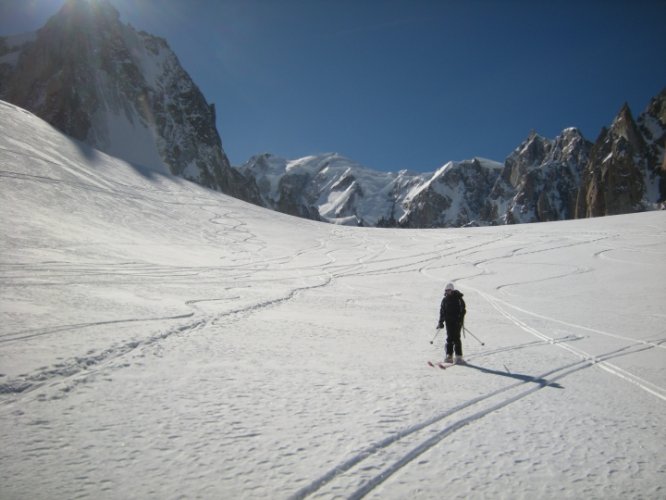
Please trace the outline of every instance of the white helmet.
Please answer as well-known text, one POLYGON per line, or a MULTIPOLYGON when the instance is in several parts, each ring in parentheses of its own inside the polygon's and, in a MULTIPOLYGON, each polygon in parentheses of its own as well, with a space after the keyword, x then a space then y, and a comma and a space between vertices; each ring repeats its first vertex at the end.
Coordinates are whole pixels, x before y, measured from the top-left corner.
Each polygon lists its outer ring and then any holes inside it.
POLYGON ((453 291, 455 289, 453 283, 448 283, 445 288, 445 292, 448 291, 453 291))

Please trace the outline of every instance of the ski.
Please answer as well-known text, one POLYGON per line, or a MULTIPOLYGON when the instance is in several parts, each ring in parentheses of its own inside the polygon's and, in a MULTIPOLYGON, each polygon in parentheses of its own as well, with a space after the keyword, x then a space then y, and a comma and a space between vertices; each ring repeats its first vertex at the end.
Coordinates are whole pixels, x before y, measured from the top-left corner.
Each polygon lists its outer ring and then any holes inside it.
POLYGON ((428 361, 428 365, 432 367, 437 367, 443 370, 457 365, 466 365, 466 361, 460 359, 452 362, 440 361, 428 361))
POLYGON ((441 361, 428 361, 428 365, 434 368, 439 368, 443 370, 444 370, 453 366, 455 366, 455 363, 448 363, 441 361))

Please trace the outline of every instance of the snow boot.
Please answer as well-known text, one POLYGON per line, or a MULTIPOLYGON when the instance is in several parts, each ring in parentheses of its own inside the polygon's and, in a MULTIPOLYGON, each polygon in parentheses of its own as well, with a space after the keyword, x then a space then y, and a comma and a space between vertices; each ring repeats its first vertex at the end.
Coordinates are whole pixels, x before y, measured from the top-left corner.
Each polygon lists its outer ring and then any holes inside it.
POLYGON ((463 365, 466 364, 466 363, 462 356, 456 356, 455 364, 459 364, 463 365))
POLYGON ((446 355, 445 360, 444 358, 444 363, 453 363, 453 356, 451 355, 446 355))

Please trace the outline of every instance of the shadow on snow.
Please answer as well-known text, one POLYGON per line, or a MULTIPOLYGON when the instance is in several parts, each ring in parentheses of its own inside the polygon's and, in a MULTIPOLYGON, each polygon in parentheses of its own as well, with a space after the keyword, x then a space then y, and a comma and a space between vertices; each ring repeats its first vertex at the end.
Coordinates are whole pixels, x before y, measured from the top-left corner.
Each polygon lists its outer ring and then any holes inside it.
POLYGON ((523 381, 524 382, 532 382, 540 385, 544 387, 552 387, 560 389, 564 387, 557 383, 551 382, 545 379, 517 373, 511 373, 507 371, 500 371, 487 368, 472 364, 468 362, 464 366, 472 368, 484 373, 507 377, 523 381))

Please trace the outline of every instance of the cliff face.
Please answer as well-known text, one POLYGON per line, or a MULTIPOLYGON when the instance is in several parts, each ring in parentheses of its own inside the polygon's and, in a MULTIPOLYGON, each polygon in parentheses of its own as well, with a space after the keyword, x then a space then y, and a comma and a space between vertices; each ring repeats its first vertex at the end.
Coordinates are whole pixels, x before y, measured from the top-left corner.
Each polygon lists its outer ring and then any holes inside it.
POLYGON ((576 217, 592 217, 641 211, 663 203, 666 195, 665 182, 664 152, 666 123, 666 89, 652 101, 644 113, 635 121, 628 106, 624 105, 609 128, 602 131, 592 148, 589 161, 585 168, 578 195, 576 217))
POLYGON ((643 165, 641 165, 645 151, 645 146, 629 109, 625 104, 610 129, 604 129, 593 146, 590 159, 585 171, 579 195, 578 217, 592 217, 617 214, 640 210, 640 205, 645 187, 642 175, 643 165))
POLYGON ((638 127, 646 144, 648 173, 649 178, 648 189, 650 189, 649 183, 657 183, 657 189, 650 195, 650 201, 656 201, 662 205, 666 204, 666 158, 665 154, 666 148, 666 87, 657 97, 653 98, 645 111, 638 117, 637 122, 638 127))
POLYGON ((565 130, 554 140, 550 140, 533 133, 506 159, 502 173, 490 192, 482 217, 486 221, 493 224, 506 224, 549 221, 571 218, 574 214, 576 197, 583 168, 587 161, 591 145, 576 128, 570 128, 565 130))
POLYGON ((257 187, 230 166, 215 125, 215 111, 182 67, 165 40, 134 29, 120 22, 118 13, 108 1, 69 0, 40 30, 28 37, 15 37, 0 39, 0 98, 31 111, 68 135, 115 156, 151 169, 165 171, 256 203, 259 199, 257 187))

